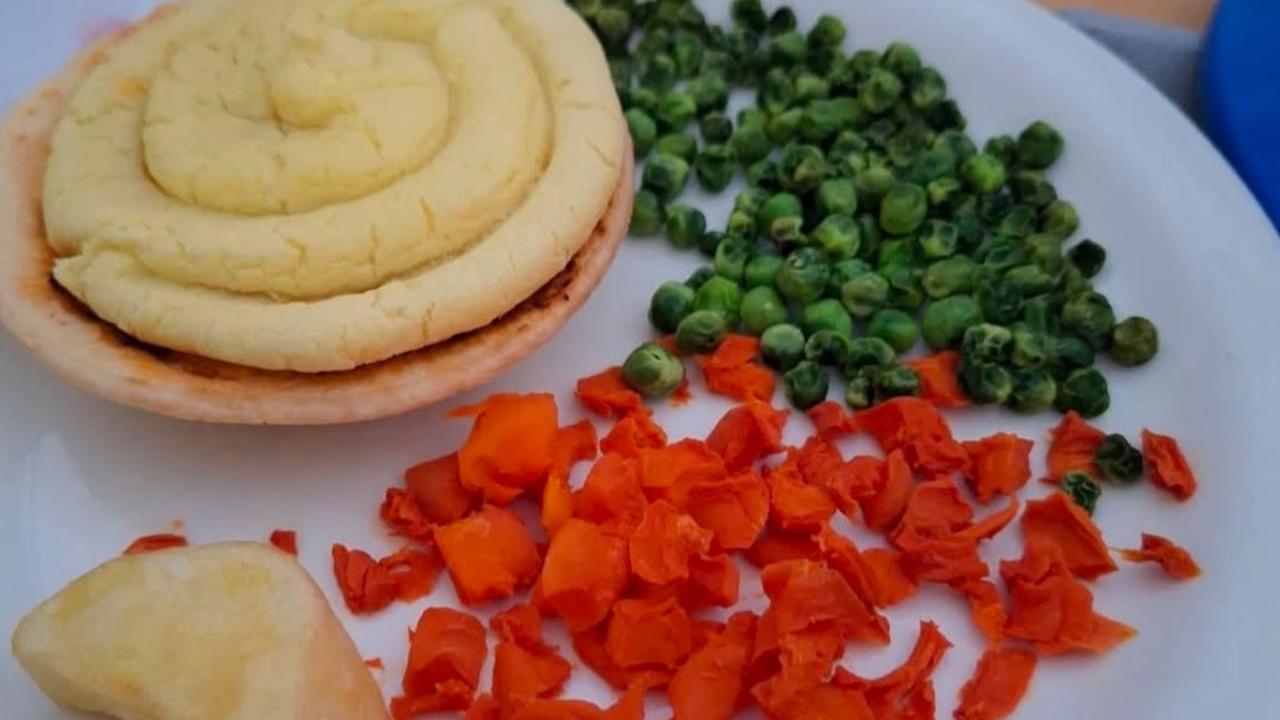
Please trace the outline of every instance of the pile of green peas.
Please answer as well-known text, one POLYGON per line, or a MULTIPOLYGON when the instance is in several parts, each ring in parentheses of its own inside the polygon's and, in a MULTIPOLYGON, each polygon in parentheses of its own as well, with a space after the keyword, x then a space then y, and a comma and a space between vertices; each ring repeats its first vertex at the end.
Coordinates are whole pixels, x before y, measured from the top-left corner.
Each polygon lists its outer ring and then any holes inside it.
MULTIPOLYGON (((635 237, 663 235, 677 248, 698 250, 711 261, 685 281, 662 284, 652 296, 648 318, 661 333, 673 333, 681 352, 710 352, 732 331, 759 335, 763 360, 780 373, 791 404, 805 410, 828 397, 833 372, 843 377, 846 403, 854 409, 919 391, 919 377, 898 361, 922 340, 933 351, 956 349, 960 354, 959 379, 972 401, 1032 413, 1053 408, 1095 418, 1110 406, 1107 381, 1093 365, 1099 353, 1126 367, 1147 363, 1158 351, 1157 328, 1142 316, 1119 321, 1108 299, 1091 286, 1106 261, 1106 249, 1089 239, 1072 242, 1080 218, 1045 175, 1064 152, 1064 137, 1047 122, 1035 121, 1016 136, 991 137, 981 148, 965 131, 966 120, 941 75, 907 42, 845 54, 846 26, 836 17, 824 16, 803 33, 790 7, 767 11, 759 0, 731 0, 731 26, 712 25, 691 0, 570 0, 595 30, 606 50, 638 158, 645 161, 630 228, 635 237), (708 192, 723 192, 741 172, 746 180, 723 229, 711 229, 702 211, 678 200, 692 178, 708 192), (730 94, 738 88, 755 89, 756 105, 729 116, 730 94)), ((633 387, 652 396, 665 395, 680 360, 656 345, 645 345, 629 358, 623 373, 633 387)))

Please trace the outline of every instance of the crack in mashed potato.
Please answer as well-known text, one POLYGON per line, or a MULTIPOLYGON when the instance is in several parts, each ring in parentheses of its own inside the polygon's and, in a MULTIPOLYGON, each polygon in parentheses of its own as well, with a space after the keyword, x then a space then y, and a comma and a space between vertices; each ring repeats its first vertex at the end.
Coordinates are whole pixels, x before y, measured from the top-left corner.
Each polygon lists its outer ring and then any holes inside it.
POLYGON ((44 215, 50 243, 58 254, 54 278, 102 318, 142 341, 257 368, 315 372, 344 370, 413 350, 487 324, 526 298, 561 270, 591 234, 618 186, 626 132, 603 53, 587 26, 559 0, 197 0, 145 25, 117 46, 74 93, 54 136, 44 188, 44 215))

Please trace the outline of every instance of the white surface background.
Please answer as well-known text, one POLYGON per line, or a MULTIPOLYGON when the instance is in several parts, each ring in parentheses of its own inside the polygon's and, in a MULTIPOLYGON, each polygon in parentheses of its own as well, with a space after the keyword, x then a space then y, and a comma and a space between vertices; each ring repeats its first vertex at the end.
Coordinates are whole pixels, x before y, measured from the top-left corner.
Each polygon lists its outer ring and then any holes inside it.
MULTIPOLYGON (((1167 535, 1191 548, 1206 570, 1203 580, 1183 586, 1167 582, 1148 568, 1125 568, 1094 586, 1099 610, 1138 627, 1142 635, 1106 657, 1043 660, 1018 717, 1042 720, 1075 718, 1200 719, 1211 713, 1227 717, 1280 718, 1280 627, 1275 606, 1280 590, 1280 505, 1276 488, 1277 374, 1280 242, 1238 180, 1192 126, 1130 70, 1047 14, 1015 0, 801 0, 797 5, 806 24, 822 10, 842 8, 858 47, 908 39, 945 73, 979 141, 1044 116, 1065 131, 1069 150, 1051 177, 1084 218, 1083 234, 1103 242, 1112 255, 1100 283, 1121 313, 1148 314, 1161 328, 1163 352, 1151 366, 1135 371, 1108 368, 1114 408, 1098 423, 1134 438, 1144 424, 1181 438, 1203 484, 1195 501, 1182 506, 1148 486, 1107 492, 1096 517, 1111 545, 1135 545, 1142 529, 1167 535)), ((444 421, 442 407, 366 425, 315 429, 226 428, 184 424, 111 405, 61 384, 0 333, 0 633, 7 634, 25 610, 142 534, 165 531, 179 517, 194 542, 263 538, 275 527, 297 528, 304 563, 312 570, 365 654, 385 659, 384 688, 395 693, 406 650, 403 632, 425 605, 456 602, 446 580, 430 600, 395 607, 372 619, 352 619, 342 608, 329 570, 328 545, 340 541, 378 554, 395 547, 378 526, 375 510, 383 492, 409 464, 452 450, 465 434, 465 423, 444 421)), ((556 391, 568 420, 580 414, 569 395, 574 379, 616 362, 649 331, 643 314, 650 292, 661 280, 685 277, 700 261, 657 242, 629 240, 600 291, 546 349, 467 401, 497 389, 556 391)), ((5 2, 0 9, 0 102, 8 103, 62 64, 104 17, 137 17, 148 3, 119 0, 63 0, 38 3, 5 2)), ((935 618, 956 645, 937 672, 940 717, 948 717, 953 698, 975 663, 981 643, 958 599, 933 587, 891 613, 895 644, 884 652, 852 648, 845 663, 871 673, 900 661, 914 641, 917 618, 935 618)), ((0 659, 0 718, 31 720, 75 717, 52 708, 7 655, 0 659)), ((971 439, 1004 428, 1036 439, 1038 463, 1053 415, 1022 419, 992 409, 951 414, 958 436, 971 439)), ((705 434, 728 405, 704 394, 688 407, 658 412, 673 438, 705 434)), ((605 698, 589 671, 578 671, 565 696, 605 698)), ((988 560, 1017 556, 1020 538, 1014 529, 985 549, 988 560)), ((797 417, 788 429, 793 441, 802 438, 808 422, 797 417)), ((727 192, 710 215, 720 223, 732 194, 727 192)), ((758 599, 758 585, 750 584, 743 597, 758 599)))

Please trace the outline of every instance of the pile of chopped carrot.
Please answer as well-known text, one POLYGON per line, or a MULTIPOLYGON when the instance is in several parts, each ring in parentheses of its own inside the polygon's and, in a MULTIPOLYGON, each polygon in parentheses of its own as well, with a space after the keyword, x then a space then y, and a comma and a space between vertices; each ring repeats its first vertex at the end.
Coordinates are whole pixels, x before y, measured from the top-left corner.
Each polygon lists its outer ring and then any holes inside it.
MULTIPOLYGON (((403 549, 381 558, 334 544, 331 559, 347 608, 361 614, 427 596, 444 570, 465 610, 429 607, 411 630, 407 664, 390 711, 396 720, 450 710, 472 720, 641 719, 647 693, 665 693, 677 720, 725 720, 752 705, 774 720, 919 720, 936 717, 933 674, 953 645, 934 622, 921 622, 909 658, 882 677, 864 677, 842 662, 851 647, 883 648, 895 637, 883 610, 907 601, 929 582, 954 594, 988 644, 957 698, 956 720, 996 720, 1013 715, 1043 658, 1070 653, 1103 653, 1134 637, 1136 630, 1096 609, 1089 583, 1119 569, 1112 552, 1133 563, 1155 563, 1171 578, 1187 581, 1201 572, 1189 552, 1163 537, 1143 533, 1140 549, 1112 551, 1088 514, 1060 490, 1024 503, 1017 496, 1028 484, 1033 440, 1006 433, 959 441, 938 409, 969 404, 954 380, 955 357, 945 354, 914 362, 923 382, 922 398, 897 398, 852 415, 832 402, 808 411, 815 432, 797 447, 782 440, 789 413, 772 407, 773 374, 758 363, 758 342, 732 336, 713 354, 697 358, 711 390, 737 401, 705 438, 671 439, 615 367, 579 381, 576 395, 584 408, 610 424, 601 437, 590 420, 564 425, 552 394, 498 394, 452 415, 474 418, 469 435, 457 452, 416 465, 384 496, 379 517, 403 549), (575 666, 567 651, 543 640, 544 622, 563 624, 578 660, 620 693, 609 707, 559 697, 575 666), (1002 560, 994 574, 979 548, 1016 523, 1024 541, 1020 557, 1002 560), (862 548, 835 528, 838 515, 882 535, 883 545, 862 548), (883 453, 846 458, 837 443, 855 433, 869 436, 883 453), (743 562, 759 568, 760 590, 742 587, 743 562), (767 599, 763 613, 737 609, 743 595, 767 599), (481 688, 482 671, 492 652, 492 682, 481 688), (475 613, 506 606, 485 625, 475 613)), ((1106 434, 1070 413, 1050 435, 1047 481, 1055 482, 1070 470, 1094 471, 1093 454, 1106 434)), ((1195 476, 1174 439, 1146 431, 1142 447, 1153 483, 1183 500, 1196 490, 1195 476)), ((140 538, 129 553, 176 544, 174 537, 140 538)), ((270 541, 296 555, 294 534, 277 530, 270 541)))

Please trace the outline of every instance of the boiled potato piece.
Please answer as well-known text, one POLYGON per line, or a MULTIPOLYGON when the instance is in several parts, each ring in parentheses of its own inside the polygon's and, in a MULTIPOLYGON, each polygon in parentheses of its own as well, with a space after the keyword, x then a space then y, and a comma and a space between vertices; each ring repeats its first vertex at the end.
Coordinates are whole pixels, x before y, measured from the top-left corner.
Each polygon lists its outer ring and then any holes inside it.
POLYGON ((225 543, 116 558, 89 572, 34 609, 17 626, 11 646, 20 664, 54 701, 69 708, 103 713, 124 720, 360 720, 386 717, 383 698, 360 655, 310 576, 292 557, 269 546, 255 543, 225 543))

